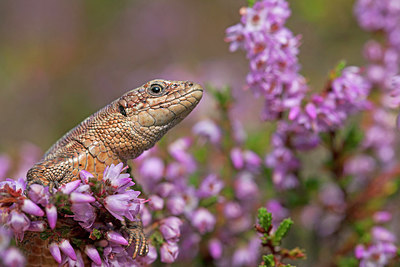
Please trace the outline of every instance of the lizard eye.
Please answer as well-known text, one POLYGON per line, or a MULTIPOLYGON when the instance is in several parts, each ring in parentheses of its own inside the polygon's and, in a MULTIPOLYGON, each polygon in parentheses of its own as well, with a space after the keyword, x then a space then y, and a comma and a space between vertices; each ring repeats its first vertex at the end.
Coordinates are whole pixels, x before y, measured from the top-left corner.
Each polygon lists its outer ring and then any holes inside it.
POLYGON ((125 108, 121 105, 119 105, 118 109, 119 107, 119 111, 122 115, 127 116, 125 108))
POLYGON ((148 89, 148 93, 154 96, 159 96, 163 93, 164 89, 164 87, 158 84, 154 84, 148 89))

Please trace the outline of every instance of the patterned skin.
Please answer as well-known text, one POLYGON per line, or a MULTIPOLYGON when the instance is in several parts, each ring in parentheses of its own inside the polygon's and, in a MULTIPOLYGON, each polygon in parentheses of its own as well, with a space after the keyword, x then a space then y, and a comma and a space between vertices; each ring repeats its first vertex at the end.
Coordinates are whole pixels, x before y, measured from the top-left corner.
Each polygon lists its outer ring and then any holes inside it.
MULTIPOLYGON (((66 134, 47 151, 43 159, 32 167, 27 173, 28 185, 36 183, 48 186, 52 189, 79 178, 79 172, 84 169, 94 175, 101 180, 106 166, 122 162, 126 164, 128 159, 136 158, 144 151, 152 147, 166 132, 185 118, 199 102, 204 91, 200 85, 186 81, 171 81, 158 79, 150 81, 140 87, 130 91, 86 119, 80 124, 66 134)), ((56 264, 48 251, 49 240, 42 241, 37 233, 27 233, 21 245, 27 257, 27 266, 52 266, 56 264)), ((148 248, 140 221, 136 223, 128 223, 126 229, 129 234, 129 244, 135 242, 134 257, 147 254, 148 248)), ((67 224, 72 222, 63 222, 67 224)))

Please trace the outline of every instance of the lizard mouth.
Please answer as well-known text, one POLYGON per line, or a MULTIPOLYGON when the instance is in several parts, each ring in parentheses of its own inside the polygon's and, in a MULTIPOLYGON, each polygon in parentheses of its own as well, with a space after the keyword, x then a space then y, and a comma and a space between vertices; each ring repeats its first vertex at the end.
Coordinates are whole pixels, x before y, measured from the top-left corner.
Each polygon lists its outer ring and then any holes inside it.
POLYGON ((149 107, 138 114, 138 121, 140 125, 145 127, 158 126, 165 126, 168 128, 174 126, 186 117, 197 105, 200 101, 202 97, 203 93, 203 88, 198 84, 192 83, 188 83, 188 86, 184 92, 179 93, 175 92, 166 97, 165 101, 162 103, 157 103, 156 105, 149 107))

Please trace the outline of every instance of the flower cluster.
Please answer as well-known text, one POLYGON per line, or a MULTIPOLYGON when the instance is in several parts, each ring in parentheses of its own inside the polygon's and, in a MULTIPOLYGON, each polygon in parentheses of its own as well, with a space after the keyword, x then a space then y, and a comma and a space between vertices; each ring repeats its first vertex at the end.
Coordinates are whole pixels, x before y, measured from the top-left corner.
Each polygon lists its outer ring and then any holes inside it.
POLYGON ((225 40, 230 43, 230 50, 234 51, 240 48, 246 51, 247 58, 249 58, 250 72, 247 76, 247 81, 248 87, 252 89, 256 95, 262 95, 265 99, 265 103, 262 115, 265 120, 273 120, 279 117, 281 113, 299 105, 302 100, 307 89, 304 77, 298 73, 299 67, 297 56, 300 37, 295 35, 287 28, 284 25, 291 13, 288 4, 285 0, 265 0, 256 2, 253 7, 243 8, 241 10, 242 19, 239 24, 229 27, 226 31, 227 36, 225 40))
MULTIPOLYGON (((369 266, 385 266, 396 256, 397 252, 397 248, 395 244, 396 240, 395 235, 385 228, 381 226, 374 226, 371 230, 371 239, 368 245, 357 245, 355 249, 355 254, 356 258, 360 260, 360 267, 369 266)), ((375 223, 383 223, 389 221, 391 218, 391 214, 385 211, 382 211, 375 213, 374 218, 375 223)))
POLYGON ((14 247, 10 244, 12 237, 12 232, 11 230, 6 228, 2 225, 0 225, 0 265, 5 266, 24 266, 25 262, 25 258, 24 257, 18 249, 14 247))
MULTIPOLYGON (((85 171, 80 172, 80 180, 76 180, 63 185, 53 192, 49 193, 49 188, 38 184, 31 185, 25 196, 26 182, 23 178, 16 181, 9 179, 0 183, 0 192, 4 198, 0 206, 2 223, 6 225, 14 234, 17 240, 23 241, 25 231, 41 232, 40 236, 48 238, 50 242, 49 250, 55 261, 61 264, 68 263, 72 266, 83 266, 83 252, 93 261, 94 266, 101 265, 109 266, 116 264, 135 264, 131 256, 133 252, 131 247, 124 249, 128 245, 127 234, 123 228, 126 219, 130 221, 136 221, 143 200, 138 198, 140 192, 130 189, 134 184, 130 175, 123 172, 127 169, 121 164, 106 167, 101 182, 91 174, 85 171), (62 231, 66 227, 74 227, 74 231, 62 231), (78 224, 82 230, 77 230, 78 224), (103 251, 102 256, 98 251, 103 251)), ((147 257, 141 261, 150 261, 147 257)))

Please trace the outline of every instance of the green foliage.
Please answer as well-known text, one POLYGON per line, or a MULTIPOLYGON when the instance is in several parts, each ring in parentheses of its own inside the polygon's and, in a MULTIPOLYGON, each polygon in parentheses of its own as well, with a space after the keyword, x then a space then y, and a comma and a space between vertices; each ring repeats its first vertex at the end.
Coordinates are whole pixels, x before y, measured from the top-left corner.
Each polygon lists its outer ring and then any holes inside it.
POLYGON ((266 208, 263 207, 258 209, 258 218, 260 226, 266 230, 267 232, 270 227, 272 222, 272 214, 268 212, 266 208))
POLYGON ((332 71, 330 75, 330 79, 332 80, 338 77, 340 77, 343 70, 346 66, 346 62, 345 60, 341 60, 332 71))
POLYGON ((214 99, 218 102, 219 106, 224 109, 227 110, 231 104, 232 104, 233 100, 231 93, 231 88, 228 86, 226 86, 219 88, 218 89, 210 85, 207 85, 208 92, 209 92, 213 95, 214 99))
POLYGON ((279 226, 278 227, 274 235, 273 241, 277 246, 287 234, 291 227, 293 223, 293 222, 290 218, 286 218, 288 219, 283 220, 279 226))
POLYGON ((255 4, 256 0, 247 0, 248 6, 251 7, 255 4))
POLYGON ((338 260, 338 267, 355 267, 359 266, 359 263, 357 259, 353 257, 343 257, 338 260))
POLYGON ((152 244, 159 247, 160 246, 164 243, 164 240, 160 232, 157 231, 153 233, 150 238, 152 244))
POLYGON ((362 131, 359 125, 353 124, 352 124, 345 133, 344 139, 343 142, 343 148, 344 152, 347 152, 352 151, 357 148, 358 148, 364 136, 362 131))
POLYGON ((262 260, 263 258, 263 264, 259 266, 266 267, 274 267, 275 265, 274 258, 272 254, 268 255, 263 255, 262 260))
POLYGON ((46 240, 50 237, 51 233, 46 231, 45 232, 41 232, 40 235, 40 239, 45 240, 46 240))
POLYGON ((101 231, 99 231, 99 230, 95 228, 95 230, 94 228, 91 234, 93 236, 97 239, 100 239, 102 236, 101 231))

